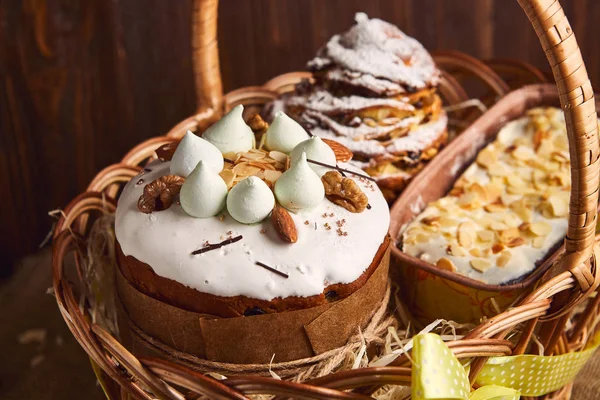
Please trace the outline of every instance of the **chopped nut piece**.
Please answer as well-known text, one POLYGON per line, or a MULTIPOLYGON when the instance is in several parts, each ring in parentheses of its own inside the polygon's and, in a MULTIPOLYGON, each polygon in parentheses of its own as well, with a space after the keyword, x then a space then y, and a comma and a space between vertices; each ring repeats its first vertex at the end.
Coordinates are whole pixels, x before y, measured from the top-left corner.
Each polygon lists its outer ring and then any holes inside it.
POLYGON ((456 272, 456 268, 452 261, 444 257, 445 258, 441 258, 437 261, 436 266, 441 269, 446 270, 453 272, 456 272))
POLYGON ((569 209, 568 199, 564 196, 558 195, 553 195, 548 198, 548 203, 550 204, 552 212, 555 217, 563 217, 568 215, 569 209))
POLYGON ((451 243, 447 248, 447 252, 448 254, 461 257, 466 255, 466 253, 458 244, 454 243, 451 243))
POLYGON ((487 260, 479 258, 477 258, 470 261, 470 263, 471 267, 478 271, 482 273, 486 271, 491 267, 491 263, 487 260))
POLYGON ((356 183, 354 180, 344 177, 337 171, 330 171, 323 175, 321 179, 324 185, 326 197, 332 202, 346 209, 351 212, 358 213, 363 212, 368 203, 368 198, 356 183))
POLYGON ((161 211, 169 208, 172 204, 175 198, 179 193, 184 180, 184 178, 174 175, 168 175, 159 178, 151 182, 145 186, 143 192, 138 201, 138 209, 144 213, 151 213, 155 211, 161 211))
POLYGON ((506 229, 499 232, 499 237, 500 241, 504 243, 508 243, 517 238, 520 237, 520 231, 516 228, 508 228, 510 229, 506 229))
POLYGON ((425 224, 425 225, 434 226, 440 226, 440 221, 439 223, 440 217, 438 216, 434 216, 430 217, 427 217, 422 219, 421 222, 425 224))

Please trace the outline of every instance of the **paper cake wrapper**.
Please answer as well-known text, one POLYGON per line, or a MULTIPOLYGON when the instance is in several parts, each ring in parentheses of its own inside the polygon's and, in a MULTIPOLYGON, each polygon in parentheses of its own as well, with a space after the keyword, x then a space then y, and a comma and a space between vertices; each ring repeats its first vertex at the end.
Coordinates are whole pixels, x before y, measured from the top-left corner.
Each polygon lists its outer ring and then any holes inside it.
POLYGON ((176 350, 194 355, 206 360, 240 364, 268 364, 275 354, 273 362, 282 362, 311 357, 346 344, 349 338, 358 333, 358 329, 365 326, 381 303, 387 289, 390 252, 389 245, 375 270, 364 286, 342 300, 307 309, 245 317, 221 318, 188 311, 154 299, 137 290, 125 278, 117 267, 116 276, 118 294, 128 319, 149 336, 176 350))

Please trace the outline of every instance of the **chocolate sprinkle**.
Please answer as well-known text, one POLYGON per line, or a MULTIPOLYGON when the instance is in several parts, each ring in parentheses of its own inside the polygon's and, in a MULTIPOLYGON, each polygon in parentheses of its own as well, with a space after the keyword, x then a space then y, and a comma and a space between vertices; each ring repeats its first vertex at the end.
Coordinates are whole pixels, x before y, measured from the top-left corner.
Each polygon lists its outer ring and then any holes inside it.
POLYGON ((245 310, 243 314, 245 316, 252 316, 261 315, 265 314, 265 311, 258 307, 253 307, 245 310))
POLYGON ((364 178, 372 181, 375 182, 375 179, 367 175, 364 175, 350 170, 344 169, 340 167, 331 165, 317 161, 311 159, 307 159, 308 162, 311 163, 325 167, 331 168, 338 171, 343 174, 344 172, 364 178))
POLYGON ((140 185, 144 183, 144 180, 143 179, 139 179, 136 184, 136 185, 140 185))
POLYGON ((234 161, 227 158, 224 158, 224 161, 232 164, 236 163, 234 161))
POLYGON ((269 270, 269 271, 279 275, 287 279, 290 276, 285 273, 271 267, 259 261, 256 261, 255 264, 264 268, 265 269, 269 270))
POLYGON ((206 246, 201 249, 196 250, 191 253, 192 255, 196 255, 210 251, 218 249, 226 245, 228 245, 236 242, 242 239, 244 237, 241 235, 238 236, 234 237, 215 244, 210 244, 206 243, 205 245, 206 246))
POLYGON ((370 210, 372 208, 370 204, 367 204, 366 208, 370 210))
POLYGON ((151 172, 152 170, 148 168, 144 168, 143 171, 146 172, 151 172))

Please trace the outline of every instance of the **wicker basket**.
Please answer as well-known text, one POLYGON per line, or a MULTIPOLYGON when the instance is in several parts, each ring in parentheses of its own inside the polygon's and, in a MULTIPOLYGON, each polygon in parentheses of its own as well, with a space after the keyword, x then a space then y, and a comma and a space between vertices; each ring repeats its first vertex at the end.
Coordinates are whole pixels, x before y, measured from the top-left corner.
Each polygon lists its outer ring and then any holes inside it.
MULTIPOLYGON (((220 382, 176 363, 157 358, 136 357, 80 307, 75 281, 83 279, 80 250, 85 246, 92 221, 102 212, 114 212, 119 189, 140 171, 145 162, 156 157, 154 150, 162 144, 175 141, 188 129, 201 130, 234 105, 242 103, 248 108, 259 107, 282 92, 289 90, 302 77, 311 77, 305 73, 291 73, 274 78, 261 87, 244 88, 222 95, 216 36, 217 0, 196 0, 194 11, 194 45, 196 80, 199 108, 197 113, 174 127, 167 135, 150 139, 132 149, 119 163, 106 168, 96 176, 87 189, 67 206, 55 229, 53 239, 53 283, 58 305, 67 325, 91 359, 108 397, 163 398, 176 399, 205 397, 217 399, 244 399, 251 394, 272 394, 285 397, 311 399, 364 399, 378 387, 384 385, 410 385, 411 371, 405 358, 397 360, 392 367, 375 367, 344 371, 301 384, 254 376, 234 377, 220 382), (69 280, 66 268, 71 255, 75 256, 77 277, 69 280)), ((553 70, 567 122, 572 164, 572 186, 569 222, 564 256, 554 264, 536 290, 514 308, 488 320, 470 332, 464 339, 448 344, 457 357, 471 360, 469 376, 472 383, 490 356, 525 353, 536 326, 541 323, 546 354, 560 354, 580 350, 591 334, 592 320, 599 315, 600 295, 589 301, 567 337, 563 328, 574 306, 589 298, 600 284, 594 250, 594 237, 598 196, 598 148, 596 115, 593 92, 573 33, 557 0, 518 0, 537 32, 553 70), (518 325, 523 326, 517 345, 511 348, 504 339, 518 325)), ((545 76, 531 67, 512 62, 496 61, 485 64, 461 54, 444 53, 436 55, 436 61, 445 70, 440 90, 447 103, 456 103, 468 98, 458 81, 466 76, 477 77, 489 91, 481 100, 490 103, 508 91, 510 86, 500 76, 512 76, 511 82, 541 82, 545 76)), ((570 390, 567 386, 559 394, 569 398, 570 390)), ((465 113, 461 118, 472 119, 477 114, 465 113)))

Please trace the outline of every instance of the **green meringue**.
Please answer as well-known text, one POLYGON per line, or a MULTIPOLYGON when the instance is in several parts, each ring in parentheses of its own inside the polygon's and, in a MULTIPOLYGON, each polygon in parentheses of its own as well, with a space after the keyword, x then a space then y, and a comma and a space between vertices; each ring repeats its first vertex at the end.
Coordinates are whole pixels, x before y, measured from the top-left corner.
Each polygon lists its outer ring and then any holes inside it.
POLYGON ((273 193, 266 183, 256 176, 250 176, 240 182, 230 190, 227 200, 227 210, 232 217, 237 221, 244 224, 252 224, 260 222, 270 214, 275 205, 275 199, 273 193))
POLYGON ((269 150, 274 150, 289 154, 296 145, 310 137, 303 127, 284 113, 280 111, 276 113, 273 121, 267 130, 265 144, 269 150))
POLYGON ((192 172, 186 179, 181 188, 180 193, 180 202, 183 209, 188 215, 198 218, 206 218, 214 216, 220 212, 225 206, 227 195, 227 186, 221 177, 216 173, 210 169, 204 161, 200 161, 192 172))
MULTIPOLYGON (((293 166, 301 157, 302 153, 306 153, 307 159, 318 161, 329 165, 336 166, 336 156, 332 149, 317 136, 314 136, 302 142, 295 146, 290 155, 290 161, 293 166)), ((320 176, 324 175, 327 172, 333 169, 309 163, 310 168, 320 176)))
POLYGON ((212 171, 218 174, 223 169, 224 163, 223 156, 218 148, 211 143, 200 137, 188 130, 181 140, 174 153, 171 160, 170 169, 171 174, 177 175, 185 178, 195 169, 199 161, 203 161, 212 171))
POLYGON ((242 116, 244 108, 242 105, 238 105, 214 124, 207 129, 203 134, 203 138, 216 146, 222 154, 244 152, 254 148, 255 140, 254 134, 250 127, 246 124, 242 116))
POLYGON ((303 152, 298 160, 285 172, 280 177, 275 184, 274 191, 278 202, 284 207, 293 212, 308 211, 313 209, 323 201, 325 193, 323 184, 319 176, 312 170, 307 161, 306 154, 303 152))

